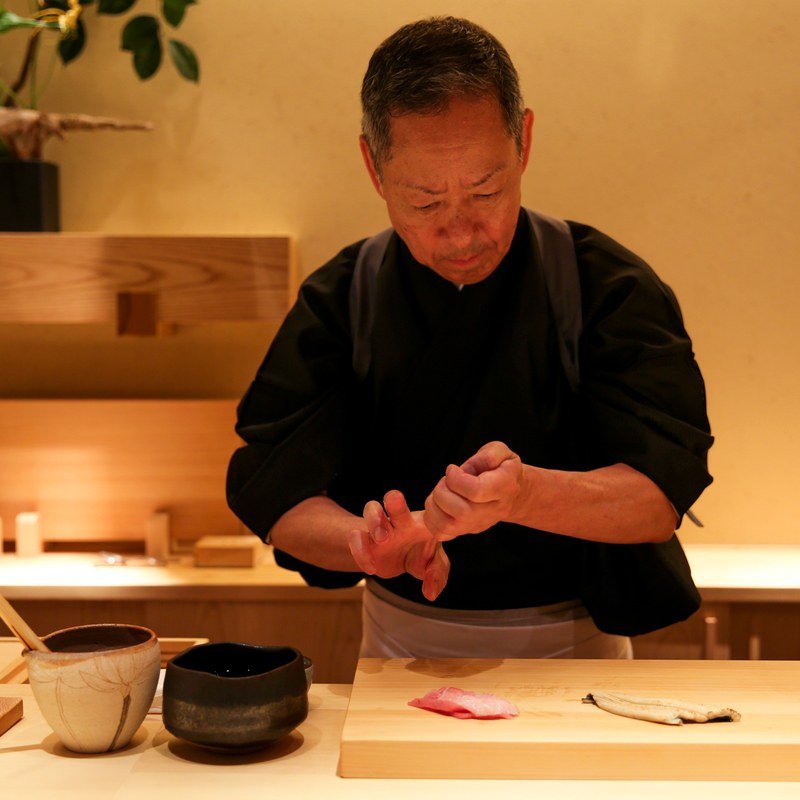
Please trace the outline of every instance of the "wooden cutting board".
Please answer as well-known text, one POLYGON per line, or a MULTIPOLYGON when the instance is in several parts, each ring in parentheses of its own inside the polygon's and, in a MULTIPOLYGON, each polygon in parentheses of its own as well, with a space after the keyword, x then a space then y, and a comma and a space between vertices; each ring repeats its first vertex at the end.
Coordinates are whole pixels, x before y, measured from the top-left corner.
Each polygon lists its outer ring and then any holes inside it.
POLYGON ((800 662, 557 660, 450 660, 360 659, 341 738, 339 774, 345 777, 402 778, 457 778, 695 780, 800 780, 800 662), (617 716, 580 701, 588 692, 604 689, 641 696, 664 697, 733 708, 742 714, 741 721, 669 726, 617 716), (496 694, 516 704, 521 715, 511 720, 462 720, 407 706, 408 701, 443 685, 496 694))

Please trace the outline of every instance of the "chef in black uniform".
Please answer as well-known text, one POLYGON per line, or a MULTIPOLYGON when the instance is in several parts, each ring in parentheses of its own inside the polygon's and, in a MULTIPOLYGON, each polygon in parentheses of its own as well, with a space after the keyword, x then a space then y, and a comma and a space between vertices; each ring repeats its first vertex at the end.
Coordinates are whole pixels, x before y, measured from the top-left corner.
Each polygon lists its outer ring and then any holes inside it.
POLYGON ((588 225, 568 222, 580 289, 579 384, 566 373, 553 308, 543 276, 542 246, 521 203, 521 179, 531 151, 533 113, 522 104, 517 73, 502 44, 470 21, 448 17, 424 20, 402 27, 374 51, 362 85, 362 154, 373 185, 385 201, 392 228, 370 303, 368 368, 354 369, 353 274, 363 241, 349 246, 307 278, 238 409, 237 431, 246 444, 230 460, 228 504, 252 531, 273 544, 278 564, 299 571, 310 584, 332 588, 353 585, 366 575, 362 656, 631 657, 630 636, 688 617, 700 602, 674 530, 711 479, 705 459, 711 443, 704 387, 674 294, 639 257, 588 225))

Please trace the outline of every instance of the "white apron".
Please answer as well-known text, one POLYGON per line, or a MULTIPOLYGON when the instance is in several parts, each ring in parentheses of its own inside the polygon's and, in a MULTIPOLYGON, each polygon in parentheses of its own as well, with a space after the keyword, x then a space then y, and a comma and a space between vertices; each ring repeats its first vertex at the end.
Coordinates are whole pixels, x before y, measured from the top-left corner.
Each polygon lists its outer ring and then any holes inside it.
POLYGON ((412 658, 633 658, 632 645, 628 637, 603 633, 597 628, 583 605, 577 600, 541 607, 494 611, 451 610, 422 605, 396 595, 368 577, 363 598, 362 617, 363 627, 360 657, 412 658))

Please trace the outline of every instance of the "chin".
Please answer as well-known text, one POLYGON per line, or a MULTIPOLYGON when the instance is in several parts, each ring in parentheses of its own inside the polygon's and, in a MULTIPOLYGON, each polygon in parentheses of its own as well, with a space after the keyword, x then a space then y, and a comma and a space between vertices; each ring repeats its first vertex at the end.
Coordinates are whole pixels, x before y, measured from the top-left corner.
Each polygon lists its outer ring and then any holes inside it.
POLYGON ((477 283, 483 280, 493 273, 499 264, 500 261, 492 260, 480 262, 473 266, 467 266, 463 268, 459 268, 447 262, 439 262, 434 269, 439 275, 455 283, 469 285, 477 283))

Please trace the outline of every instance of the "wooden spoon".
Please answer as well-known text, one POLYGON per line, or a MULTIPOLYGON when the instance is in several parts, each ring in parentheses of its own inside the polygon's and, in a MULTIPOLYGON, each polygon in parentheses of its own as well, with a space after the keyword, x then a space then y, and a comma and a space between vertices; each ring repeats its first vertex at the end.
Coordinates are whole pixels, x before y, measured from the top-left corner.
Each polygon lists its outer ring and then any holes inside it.
POLYGON ((42 641, 18 613, 2 595, 0 595, 0 616, 12 632, 23 644, 28 649, 46 652, 50 652, 50 648, 42 641))

